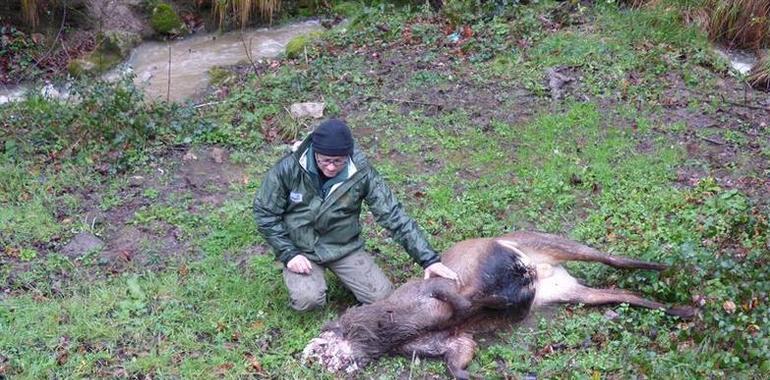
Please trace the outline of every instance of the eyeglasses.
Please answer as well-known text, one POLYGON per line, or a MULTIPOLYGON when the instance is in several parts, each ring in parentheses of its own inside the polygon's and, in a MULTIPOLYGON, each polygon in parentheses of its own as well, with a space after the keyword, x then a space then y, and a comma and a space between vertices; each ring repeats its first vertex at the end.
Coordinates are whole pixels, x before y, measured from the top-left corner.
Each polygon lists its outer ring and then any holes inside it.
POLYGON ((322 167, 329 166, 327 165, 332 165, 336 167, 340 167, 346 164, 348 160, 347 161, 347 157, 341 158, 330 158, 322 157, 318 155, 315 156, 317 164, 322 167))

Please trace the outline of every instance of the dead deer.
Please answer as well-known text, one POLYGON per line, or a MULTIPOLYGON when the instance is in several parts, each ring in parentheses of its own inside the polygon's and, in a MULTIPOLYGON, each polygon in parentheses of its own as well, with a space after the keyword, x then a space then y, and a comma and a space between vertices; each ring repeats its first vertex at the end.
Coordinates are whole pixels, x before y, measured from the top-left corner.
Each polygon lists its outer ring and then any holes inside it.
POLYGON ((318 363, 331 372, 353 373, 372 360, 389 353, 444 358, 452 375, 459 379, 467 379, 469 375, 466 369, 473 357, 476 347, 472 334, 491 328, 501 320, 517 321, 542 306, 564 303, 594 305, 626 303, 635 306, 663 310, 668 314, 682 318, 692 318, 698 310, 689 306, 668 307, 662 303, 644 298, 626 290, 593 288, 582 285, 560 265, 566 261, 584 261, 599 262, 616 268, 662 270, 667 267, 663 264, 641 261, 632 258, 608 255, 588 246, 554 235, 535 232, 515 232, 496 238, 484 238, 461 241, 442 254, 442 262, 457 272, 460 278, 459 284, 440 278, 409 281, 395 290, 389 297, 372 304, 350 308, 337 319, 326 324, 318 338, 312 339, 303 352, 303 361, 318 363))

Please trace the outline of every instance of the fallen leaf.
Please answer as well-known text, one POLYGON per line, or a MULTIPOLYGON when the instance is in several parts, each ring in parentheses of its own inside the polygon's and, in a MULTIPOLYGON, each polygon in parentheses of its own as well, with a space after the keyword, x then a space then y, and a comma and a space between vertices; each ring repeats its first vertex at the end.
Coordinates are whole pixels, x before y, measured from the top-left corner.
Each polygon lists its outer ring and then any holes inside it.
POLYGON ((224 363, 216 367, 215 374, 220 376, 224 376, 225 375, 234 367, 234 363, 224 363))
POLYGON ((179 276, 185 278, 189 273, 189 268, 183 263, 179 266, 178 271, 179 276))
POLYGON ((473 36, 473 31, 470 25, 465 25, 464 27, 463 25, 462 36, 467 39, 473 36))
POLYGON ((68 352, 66 351, 61 351, 57 353, 56 357, 56 361, 58 365, 65 365, 68 360, 68 352))
POLYGON ((18 258, 20 254, 20 249, 18 248, 6 246, 4 250, 6 255, 10 257, 18 258))
POLYGON ((246 359, 247 363, 250 368, 256 372, 260 373, 263 371, 262 368, 261 364, 256 357, 252 354, 247 352, 244 355, 246 359))
POLYGON ((264 326, 264 322, 261 320, 255 320, 255 321, 251 323, 251 328, 257 330, 262 329, 264 326))

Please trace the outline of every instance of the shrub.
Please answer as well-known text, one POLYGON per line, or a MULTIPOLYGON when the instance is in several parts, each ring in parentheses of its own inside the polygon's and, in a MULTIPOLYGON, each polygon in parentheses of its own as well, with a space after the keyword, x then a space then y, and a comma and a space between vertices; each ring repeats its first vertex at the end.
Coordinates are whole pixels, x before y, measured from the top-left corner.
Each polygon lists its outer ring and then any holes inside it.
POLYGON ((185 134, 195 116, 189 109, 163 103, 145 104, 142 93, 135 88, 129 77, 117 83, 96 82, 89 84, 77 83, 71 88, 67 99, 51 98, 41 95, 39 91, 29 91, 26 99, 0 107, 0 118, 5 122, 7 135, 13 137, 14 155, 4 157, 11 161, 22 161, 34 157, 46 160, 66 161, 71 160, 87 163, 110 163, 107 168, 111 171, 123 168, 127 164, 138 159, 153 141, 160 139, 171 141, 181 140, 191 135, 185 134))

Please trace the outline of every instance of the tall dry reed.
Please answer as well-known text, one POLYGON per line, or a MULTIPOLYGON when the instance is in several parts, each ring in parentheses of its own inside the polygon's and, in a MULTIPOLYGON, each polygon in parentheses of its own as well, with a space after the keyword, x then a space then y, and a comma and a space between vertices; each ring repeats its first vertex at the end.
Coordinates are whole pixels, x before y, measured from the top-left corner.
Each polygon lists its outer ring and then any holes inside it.
POLYGON ((281 8, 281 0, 211 0, 213 5, 214 10, 218 17, 219 25, 224 25, 230 16, 233 16, 235 21, 239 26, 244 27, 251 21, 255 14, 259 14, 262 19, 272 22, 273 16, 281 8))
POLYGON ((710 39, 714 41, 722 42, 737 48, 759 49, 770 46, 770 0, 706 0, 703 7, 707 14, 705 27, 710 39))
POLYGON ((746 79, 751 86, 756 89, 770 92, 770 52, 766 53, 752 69, 746 79))

